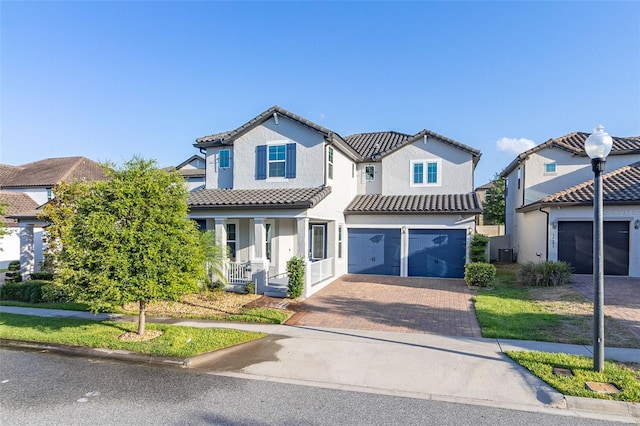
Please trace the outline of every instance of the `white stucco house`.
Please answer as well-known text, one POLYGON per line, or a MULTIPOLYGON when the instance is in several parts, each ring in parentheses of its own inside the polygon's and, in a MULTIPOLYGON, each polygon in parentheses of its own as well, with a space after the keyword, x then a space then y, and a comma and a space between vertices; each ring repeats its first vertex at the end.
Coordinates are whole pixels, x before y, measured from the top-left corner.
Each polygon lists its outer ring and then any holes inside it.
POLYGON ((10 235, 0 238, 0 254, 2 261, 7 263, 12 260, 20 260, 22 276, 38 271, 43 259, 43 231, 46 223, 37 218, 40 207, 53 198, 52 189, 55 185, 64 181, 69 182, 83 180, 95 180, 104 178, 103 169, 94 161, 84 157, 62 157, 45 159, 17 166, 7 165, 0 165, 0 198, 7 203, 7 213, 3 221, 11 231, 10 235))
POLYGON ((337 277, 346 273, 442 277, 462 277, 468 257, 468 244, 475 227, 475 216, 481 209, 474 191, 473 173, 481 154, 478 150, 428 130, 411 135, 397 132, 362 133, 344 137, 335 132, 275 105, 233 130, 199 138, 194 145, 205 155, 206 169, 205 187, 189 194, 190 217, 199 222, 202 228, 214 229, 221 245, 229 247, 228 276, 232 282, 254 281, 260 294, 286 295, 286 262, 294 256, 303 257, 306 267, 304 296, 309 296, 337 277))
MULTIPOLYGON (((593 230, 593 174, 590 161, 584 150, 584 143, 589 133, 575 132, 543 143, 517 156, 500 175, 507 179, 506 210, 506 230, 514 256, 518 263, 563 260, 571 264, 575 273, 592 274, 593 230)), ((640 175, 638 163, 640 159, 640 136, 629 137, 614 137, 612 150, 606 161, 605 172, 603 176, 604 196, 604 237, 605 275, 640 276, 640 175)))
POLYGON ((167 167, 166 170, 175 171, 181 175, 185 180, 189 192, 195 191, 204 188, 205 184, 205 160, 203 156, 199 155, 194 155, 189 158, 178 165, 174 167, 167 167))

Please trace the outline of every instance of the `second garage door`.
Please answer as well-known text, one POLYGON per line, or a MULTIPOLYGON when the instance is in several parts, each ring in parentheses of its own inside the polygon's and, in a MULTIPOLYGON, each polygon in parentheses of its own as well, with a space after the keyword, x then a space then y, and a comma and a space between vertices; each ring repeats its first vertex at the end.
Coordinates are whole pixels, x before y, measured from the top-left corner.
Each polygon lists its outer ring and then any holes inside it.
POLYGON ((466 260, 466 230, 442 230, 420 229, 409 229, 409 243, 408 276, 459 278, 464 277, 464 267, 466 260))
POLYGON ((354 274, 364 274, 391 275, 400 276, 400 259, 401 237, 400 229, 386 229, 350 228, 348 232, 348 272, 354 274))

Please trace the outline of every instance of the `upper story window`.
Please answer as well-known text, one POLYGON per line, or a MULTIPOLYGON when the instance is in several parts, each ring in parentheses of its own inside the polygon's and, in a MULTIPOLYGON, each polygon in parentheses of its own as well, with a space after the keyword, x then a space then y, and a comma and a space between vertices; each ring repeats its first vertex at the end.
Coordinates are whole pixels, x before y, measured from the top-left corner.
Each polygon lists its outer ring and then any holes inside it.
POLYGON ((518 168, 517 171, 517 189, 520 189, 521 185, 521 168, 518 168))
POLYGON ((328 147, 327 160, 327 175, 329 179, 333 179, 333 169, 334 163, 333 165, 334 157, 334 152, 332 147, 328 147))
POLYGON ((413 160, 411 163, 411 186, 437 186, 441 184, 441 160, 413 160))
POLYGON ((47 192, 47 201, 49 201, 53 199, 53 194, 52 189, 47 189, 46 194, 47 192))
POLYGON ((260 145, 256 147, 256 180, 271 178, 277 179, 288 178, 296 178, 296 143, 270 143, 266 145, 260 145))
POLYGON ((230 166, 230 150, 226 149, 224 149, 219 151, 219 167, 222 169, 229 168, 230 166))
POLYGON ((547 174, 555 174, 557 170, 557 163, 555 162, 551 162, 553 163, 545 163, 544 168, 544 173, 547 174))
POLYGON ((364 181, 367 182, 371 182, 375 180, 375 166, 371 165, 369 165, 364 167, 364 181))

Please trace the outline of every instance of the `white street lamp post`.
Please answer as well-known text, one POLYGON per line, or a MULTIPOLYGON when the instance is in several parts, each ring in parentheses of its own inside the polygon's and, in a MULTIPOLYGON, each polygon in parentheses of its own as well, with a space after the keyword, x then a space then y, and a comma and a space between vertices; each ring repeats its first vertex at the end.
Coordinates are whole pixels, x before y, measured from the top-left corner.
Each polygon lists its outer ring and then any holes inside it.
POLYGON ((594 304, 594 338, 593 342, 594 370, 601 372, 604 368, 604 271, 603 248, 603 218, 602 173, 604 169, 606 158, 612 149, 612 138, 605 132, 603 127, 599 124, 585 142, 585 150, 591 161, 594 174, 594 217, 593 236, 594 240, 593 253, 594 304))

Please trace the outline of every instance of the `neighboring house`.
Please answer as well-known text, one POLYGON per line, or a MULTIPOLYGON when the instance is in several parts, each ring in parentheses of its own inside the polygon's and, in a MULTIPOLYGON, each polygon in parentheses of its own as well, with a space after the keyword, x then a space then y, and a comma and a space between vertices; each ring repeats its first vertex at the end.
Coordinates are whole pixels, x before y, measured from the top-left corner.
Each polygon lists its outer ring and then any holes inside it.
MULTIPOLYGON (((17 219, 9 217, 24 211, 34 210, 39 206, 36 202, 26 194, 18 192, 13 192, 0 190, 0 204, 4 204, 5 213, 5 217, 0 217, 0 224, 8 233, 0 237, 0 269, 6 269, 11 261, 20 259, 20 229, 17 219)), ((41 247, 36 247, 36 251, 41 252, 41 247)), ((41 233, 41 228, 36 232, 41 233)))
POLYGON ((43 228, 46 224, 37 217, 39 207, 53 198, 52 188, 63 181, 70 182, 74 181, 103 179, 104 175, 103 170, 98 163, 84 157, 63 157, 46 159, 18 166, 0 165, 0 191, 4 200, 9 204, 7 217, 10 221, 9 226, 13 228, 12 235, 19 234, 19 248, 16 253, 15 236, 0 240, 3 251, 7 249, 8 256, 16 256, 12 260, 20 259, 22 275, 38 271, 43 258, 42 243, 43 228))
POLYGON ((205 184, 205 158, 199 155, 194 155, 177 166, 165 168, 168 170, 174 170, 184 177, 187 184, 187 188, 190 192, 204 188, 205 184))
MULTIPOLYGON (((556 139, 552 139, 521 154, 509 164, 500 176, 507 178, 506 203, 506 230, 515 259, 520 263, 531 261, 536 262, 544 260, 565 260, 572 264, 577 273, 590 273, 591 255, 583 252, 592 240, 593 194, 587 196, 585 189, 592 185, 593 177, 590 160, 583 148, 589 133, 576 132, 556 139)), ((637 165, 629 166, 640 161, 640 137, 614 137, 612 150, 606 161, 604 180, 605 192, 609 191, 604 200, 605 265, 617 264, 616 268, 605 266, 605 274, 640 276, 640 257, 637 222, 640 218, 640 199, 637 188, 640 182, 635 173, 637 165)))
POLYGON ((478 150, 427 130, 411 135, 394 132, 363 133, 345 137, 275 105, 236 129, 197 139, 194 146, 206 153, 206 187, 189 195, 190 216, 207 229, 214 229, 221 244, 229 247, 230 257, 228 276, 232 282, 254 281, 259 292, 274 295, 286 293, 286 262, 294 256, 303 257, 306 267, 304 296, 309 296, 340 275, 350 273, 408 276, 463 277, 468 241, 475 228, 475 216, 481 209, 473 189, 473 172, 481 154, 478 150))

